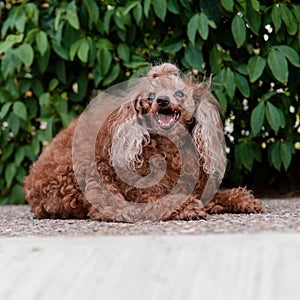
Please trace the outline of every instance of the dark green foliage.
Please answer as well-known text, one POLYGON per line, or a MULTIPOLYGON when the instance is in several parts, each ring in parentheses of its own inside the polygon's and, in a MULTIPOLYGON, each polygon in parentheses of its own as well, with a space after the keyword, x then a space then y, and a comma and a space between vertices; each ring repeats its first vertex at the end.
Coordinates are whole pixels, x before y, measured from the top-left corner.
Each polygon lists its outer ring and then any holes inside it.
POLYGON ((54 0, 40 1, 0 1, 0 26, 1 30, 0 59, 0 203, 22 203, 22 181, 30 165, 37 157, 43 145, 47 144, 60 128, 64 127, 84 109, 94 89, 104 89, 118 82, 142 75, 150 63, 156 63, 168 61, 175 63, 186 73, 191 73, 202 78, 204 74, 213 74, 213 91, 220 102, 225 115, 224 120, 230 166, 225 180, 226 184, 267 184, 272 181, 293 176, 293 170, 300 147, 300 108, 299 104, 300 70, 299 54, 300 40, 300 6, 297 1, 217 0, 204 1, 172 0, 103 1, 97 0, 58 1, 54 0))

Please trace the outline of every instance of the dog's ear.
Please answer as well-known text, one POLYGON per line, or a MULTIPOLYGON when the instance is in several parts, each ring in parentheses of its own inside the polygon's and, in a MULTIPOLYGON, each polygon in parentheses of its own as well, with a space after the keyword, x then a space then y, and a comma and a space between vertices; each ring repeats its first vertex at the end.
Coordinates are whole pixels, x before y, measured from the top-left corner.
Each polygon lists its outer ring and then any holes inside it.
POLYGON ((206 173, 215 177, 219 181, 221 181, 224 175, 226 166, 226 162, 225 145, 223 127, 219 111, 219 105, 217 101, 209 91, 205 88, 199 88, 199 85, 194 91, 193 97, 196 104, 195 119, 195 125, 192 132, 193 139, 198 150, 200 158, 200 163, 206 173))
POLYGON ((111 127, 112 141, 112 145, 110 153, 110 161, 113 166, 117 166, 122 169, 127 168, 133 170, 143 164, 142 152, 142 148, 150 141, 150 136, 148 130, 139 124, 137 116, 137 112, 135 106, 135 100, 122 106, 114 117, 112 121, 111 127))

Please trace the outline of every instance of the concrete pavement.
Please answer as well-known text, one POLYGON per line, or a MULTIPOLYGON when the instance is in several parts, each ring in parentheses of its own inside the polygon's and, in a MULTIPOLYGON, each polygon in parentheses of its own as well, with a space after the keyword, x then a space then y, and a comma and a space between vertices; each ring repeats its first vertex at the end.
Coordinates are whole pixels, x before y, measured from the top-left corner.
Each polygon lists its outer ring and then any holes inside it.
POLYGON ((242 233, 232 234, 179 235, 171 236, 156 235, 144 236, 33 237, 0 237, 0 300, 7 300, 51 300, 55 299, 70 300, 98 299, 105 300, 128 299, 132 300, 139 299, 185 300, 189 299, 272 300, 298 300, 300 296, 300 233, 271 233, 266 232, 249 234, 242 233))

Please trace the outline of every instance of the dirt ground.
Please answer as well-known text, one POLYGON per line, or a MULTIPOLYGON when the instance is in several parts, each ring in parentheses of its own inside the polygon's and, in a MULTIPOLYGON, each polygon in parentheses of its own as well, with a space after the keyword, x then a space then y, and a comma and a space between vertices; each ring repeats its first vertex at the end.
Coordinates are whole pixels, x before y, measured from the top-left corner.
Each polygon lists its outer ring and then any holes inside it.
POLYGON ((178 235, 220 233, 248 233, 271 232, 300 232, 300 198, 289 198, 287 199, 266 199, 262 200, 265 207, 265 213, 261 214, 233 214, 211 215, 208 220, 189 221, 149 222, 141 222, 133 224, 115 223, 109 223, 90 220, 41 220, 35 219, 31 213, 28 205, 12 206, 0 206, 0 236, 80 236, 115 235, 178 235))

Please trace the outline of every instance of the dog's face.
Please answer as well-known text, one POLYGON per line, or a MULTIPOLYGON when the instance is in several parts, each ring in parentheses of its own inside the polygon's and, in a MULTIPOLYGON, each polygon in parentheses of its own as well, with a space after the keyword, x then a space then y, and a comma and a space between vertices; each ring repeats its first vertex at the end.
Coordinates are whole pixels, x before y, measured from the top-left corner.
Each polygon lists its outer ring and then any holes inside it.
POLYGON ((193 90, 184 84, 184 82, 177 77, 175 81, 171 78, 161 79, 154 84, 153 83, 149 84, 148 90, 138 96, 135 102, 135 109, 140 120, 142 121, 146 118, 156 123, 161 129, 166 130, 175 129, 177 124, 179 123, 186 126, 192 123, 193 121, 197 103, 193 96, 193 90))
POLYGON ((181 76, 176 66, 166 63, 150 69, 147 76, 131 87, 128 94, 130 100, 115 113, 109 125, 110 130, 113 134, 112 148, 110 152, 110 158, 111 164, 134 170, 143 165, 143 155, 144 147, 151 143, 151 138, 155 139, 156 133, 161 136, 171 137, 175 135, 182 138, 186 137, 188 132, 193 141, 199 155, 200 164, 205 173, 212 175, 219 180, 224 176, 226 158, 224 148, 224 141, 223 128, 218 109, 218 103, 208 90, 206 85, 181 76))

